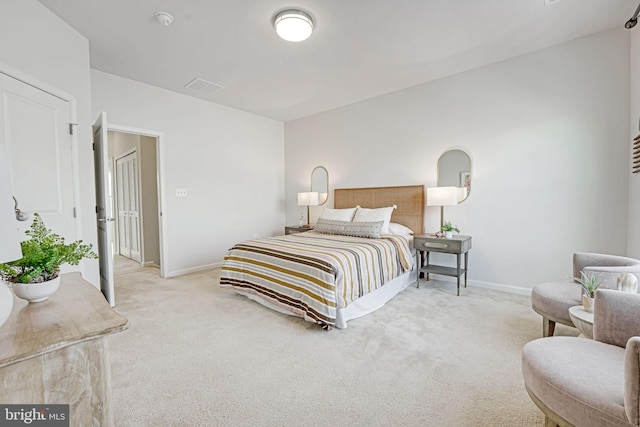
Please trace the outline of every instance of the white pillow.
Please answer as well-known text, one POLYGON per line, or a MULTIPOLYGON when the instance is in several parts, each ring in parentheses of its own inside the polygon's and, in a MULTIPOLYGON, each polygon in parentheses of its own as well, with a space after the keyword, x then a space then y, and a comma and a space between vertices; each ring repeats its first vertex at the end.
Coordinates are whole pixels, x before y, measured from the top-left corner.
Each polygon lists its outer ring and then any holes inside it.
POLYGON ((404 236, 408 236, 413 235, 413 231, 409 228, 401 224, 395 223, 390 223, 389 226, 389 233, 404 236))
POLYGON ((376 209, 362 208, 358 207, 352 222, 370 222, 383 221, 383 226, 381 232, 384 234, 389 234, 389 226, 392 213, 396 206, 394 205, 393 207, 377 208, 376 209))
POLYGON ((350 222, 353 218, 355 213, 359 206, 352 208, 340 209, 324 208, 324 209, 319 218, 320 219, 332 220, 337 221, 346 221, 350 222))

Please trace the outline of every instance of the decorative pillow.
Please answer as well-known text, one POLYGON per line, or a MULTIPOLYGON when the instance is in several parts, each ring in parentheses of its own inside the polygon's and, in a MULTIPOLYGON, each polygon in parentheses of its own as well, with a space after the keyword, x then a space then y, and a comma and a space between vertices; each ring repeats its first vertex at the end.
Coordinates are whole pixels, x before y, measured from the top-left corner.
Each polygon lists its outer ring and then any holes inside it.
POLYGON ((383 224, 383 221, 369 222, 354 222, 342 221, 328 220, 320 218, 315 225, 314 231, 320 233, 329 234, 344 235, 356 237, 371 238, 380 238, 383 224))
POLYGON ((409 228, 401 224, 395 223, 390 223, 389 226, 389 233, 404 236, 413 235, 413 231, 409 228))
POLYGON ((341 221, 352 221, 355 213, 359 206, 353 208, 339 209, 324 208, 324 209, 319 218, 322 219, 341 221))
POLYGON ((389 226, 391 218, 392 213, 396 206, 389 207, 372 209, 366 208, 362 208, 358 207, 352 222, 372 222, 383 221, 382 234, 389 234, 389 226))

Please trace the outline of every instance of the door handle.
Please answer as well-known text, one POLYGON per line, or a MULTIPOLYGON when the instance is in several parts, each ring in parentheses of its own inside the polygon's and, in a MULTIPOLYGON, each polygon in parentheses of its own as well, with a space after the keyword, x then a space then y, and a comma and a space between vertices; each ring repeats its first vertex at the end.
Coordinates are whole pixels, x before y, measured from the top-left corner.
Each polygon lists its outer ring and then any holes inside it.
POLYGON ((18 202, 15 196, 13 196, 14 203, 15 203, 14 207, 16 218, 19 221, 25 221, 28 219, 28 215, 22 212, 21 211, 18 207, 18 202))
POLYGON ((98 221, 101 222, 113 222, 116 220, 113 218, 99 218, 98 221))

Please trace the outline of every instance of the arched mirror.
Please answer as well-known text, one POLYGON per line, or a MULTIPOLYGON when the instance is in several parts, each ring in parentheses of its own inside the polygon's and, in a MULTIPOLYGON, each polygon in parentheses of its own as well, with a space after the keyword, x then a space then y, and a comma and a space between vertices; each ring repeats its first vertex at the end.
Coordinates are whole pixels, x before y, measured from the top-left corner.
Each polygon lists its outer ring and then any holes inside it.
POLYGON ((452 186, 466 189, 463 194, 461 202, 469 196, 471 188, 472 174, 472 164, 471 159, 468 153, 460 149, 450 149, 443 153, 438 160, 438 176, 437 183, 438 187, 448 186, 452 186))
POLYGON ((319 205, 323 205, 327 202, 329 193, 329 179, 327 169, 322 166, 318 166, 313 169, 311 176, 311 191, 319 193, 318 197, 319 205))

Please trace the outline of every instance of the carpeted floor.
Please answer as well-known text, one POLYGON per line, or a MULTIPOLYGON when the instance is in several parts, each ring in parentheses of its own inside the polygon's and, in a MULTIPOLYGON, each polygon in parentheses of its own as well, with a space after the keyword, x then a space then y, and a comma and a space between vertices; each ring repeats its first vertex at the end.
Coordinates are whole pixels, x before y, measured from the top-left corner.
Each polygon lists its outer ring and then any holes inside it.
MULTIPOLYGON (((155 268, 127 270, 116 277, 116 310, 131 320, 130 329, 109 338, 112 367, 113 408, 116 426, 528 426, 542 426, 545 420, 524 390, 520 364, 521 347, 541 334, 541 318, 531 310, 528 297, 475 288, 463 289, 461 297, 455 297, 455 284, 438 282, 423 283, 420 289, 411 286, 377 312, 350 322, 348 329, 328 332, 308 322, 273 312, 246 298, 218 287, 218 269, 162 280, 155 268)), ((577 335, 574 329, 559 325, 556 334, 577 335)))

